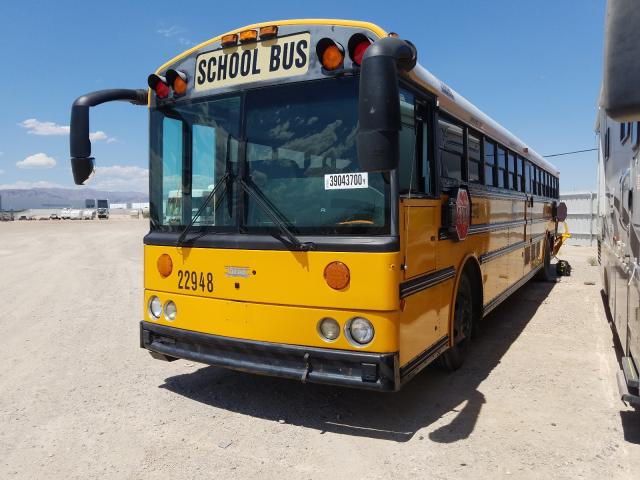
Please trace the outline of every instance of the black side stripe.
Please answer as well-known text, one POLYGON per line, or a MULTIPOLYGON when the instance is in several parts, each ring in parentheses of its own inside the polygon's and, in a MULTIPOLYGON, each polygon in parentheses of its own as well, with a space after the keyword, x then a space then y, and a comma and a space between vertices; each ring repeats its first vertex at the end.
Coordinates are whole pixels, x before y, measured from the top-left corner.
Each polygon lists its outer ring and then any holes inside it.
POLYGON ((455 275, 455 271, 454 267, 449 267, 432 273, 424 274, 401 283, 400 286, 400 297, 401 299, 436 285, 454 277, 455 275))
POLYGON ((524 225, 528 222, 525 220, 518 220, 516 221, 511 221, 495 223, 476 224, 469 227, 469 235, 484 233, 490 231, 499 230, 512 227, 524 225))
POLYGON ((400 372, 401 382, 404 383, 414 376, 435 359, 438 355, 440 353, 448 347, 449 339, 448 335, 445 335, 434 344, 411 360, 404 366, 400 368, 400 372))
POLYGON ((526 241, 522 241, 493 251, 488 252, 484 254, 479 256, 479 262, 482 264, 494 259, 512 252, 519 249, 524 248, 526 241))

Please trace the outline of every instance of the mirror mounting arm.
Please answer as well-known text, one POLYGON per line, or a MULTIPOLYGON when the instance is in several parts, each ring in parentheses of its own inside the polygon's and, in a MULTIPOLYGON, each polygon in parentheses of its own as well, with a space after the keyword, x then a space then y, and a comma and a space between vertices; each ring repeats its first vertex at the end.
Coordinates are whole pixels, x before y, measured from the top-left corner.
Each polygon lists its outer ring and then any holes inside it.
POLYGON ((89 136, 89 108, 111 101, 128 101, 135 105, 148 105, 148 91, 144 89, 110 89, 97 91, 81 96, 74 101, 71 111, 70 134, 70 152, 72 168, 75 183, 80 186, 87 180, 94 170, 94 159, 91 155, 91 144, 89 136))

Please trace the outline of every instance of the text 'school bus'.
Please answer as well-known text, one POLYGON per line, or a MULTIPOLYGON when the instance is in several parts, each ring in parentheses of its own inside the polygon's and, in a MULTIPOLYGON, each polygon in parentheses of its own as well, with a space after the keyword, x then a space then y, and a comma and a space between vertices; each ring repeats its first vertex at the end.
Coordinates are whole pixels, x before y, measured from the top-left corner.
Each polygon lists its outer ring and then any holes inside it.
POLYGON ((216 37, 175 57, 148 77, 149 90, 104 90, 79 97, 72 107, 71 152, 75 183, 82 184, 94 170, 89 139, 89 108, 108 101, 125 100, 150 108, 150 231, 144 239, 145 287, 139 342, 156 358, 171 360, 179 358, 245 371, 307 381, 380 390, 396 390, 437 357, 451 370, 462 365, 475 323, 536 274, 549 277, 552 252, 559 247, 558 170, 417 63, 414 45, 369 23, 339 20, 291 20, 253 25, 216 37))

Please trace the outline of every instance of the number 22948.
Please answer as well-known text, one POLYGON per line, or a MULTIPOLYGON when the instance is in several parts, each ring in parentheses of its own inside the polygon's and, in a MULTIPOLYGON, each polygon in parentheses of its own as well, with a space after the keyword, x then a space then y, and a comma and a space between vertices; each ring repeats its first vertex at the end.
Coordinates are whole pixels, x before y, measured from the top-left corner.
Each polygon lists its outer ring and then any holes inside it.
POLYGON ((194 291, 211 292, 213 291, 213 274, 210 272, 206 273, 186 270, 178 270, 178 289, 194 291))

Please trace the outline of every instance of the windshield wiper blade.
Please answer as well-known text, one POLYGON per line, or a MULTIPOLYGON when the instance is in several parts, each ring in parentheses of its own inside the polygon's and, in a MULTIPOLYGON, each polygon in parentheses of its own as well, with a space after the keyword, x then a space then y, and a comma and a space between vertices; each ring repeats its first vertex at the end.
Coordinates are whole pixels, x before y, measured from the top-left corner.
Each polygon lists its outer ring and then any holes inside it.
POLYGON ((290 243, 294 246, 296 250, 305 251, 316 250, 317 246, 314 242, 301 242, 287 226, 285 222, 280 217, 281 214, 273 207, 266 202, 258 192, 258 189, 251 186, 241 178, 237 178, 237 181, 245 192, 254 199, 255 202, 288 239, 290 243))
POLYGON ((201 214, 213 198, 220 188, 220 187, 224 185, 226 189, 226 183, 228 179, 232 176, 231 172, 227 171, 218 181, 198 210, 195 215, 192 216, 191 220, 181 233, 176 243, 176 246, 181 246, 185 239, 187 234, 201 214))

